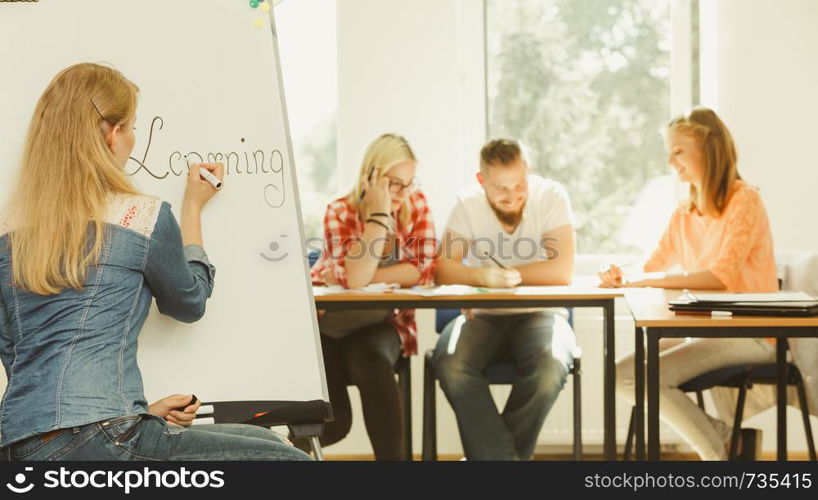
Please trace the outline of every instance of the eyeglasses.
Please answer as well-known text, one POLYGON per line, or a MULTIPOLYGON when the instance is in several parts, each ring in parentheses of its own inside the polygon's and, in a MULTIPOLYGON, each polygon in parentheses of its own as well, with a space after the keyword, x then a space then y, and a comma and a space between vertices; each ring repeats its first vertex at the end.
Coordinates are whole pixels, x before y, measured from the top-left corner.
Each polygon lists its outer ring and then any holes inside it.
POLYGON ((400 180, 390 177, 389 178, 389 189, 392 194, 399 194, 405 190, 409 194, 414 193, 419 187, 419 182, 417 178, 413 178, 408 184, 403 184, 400 180))

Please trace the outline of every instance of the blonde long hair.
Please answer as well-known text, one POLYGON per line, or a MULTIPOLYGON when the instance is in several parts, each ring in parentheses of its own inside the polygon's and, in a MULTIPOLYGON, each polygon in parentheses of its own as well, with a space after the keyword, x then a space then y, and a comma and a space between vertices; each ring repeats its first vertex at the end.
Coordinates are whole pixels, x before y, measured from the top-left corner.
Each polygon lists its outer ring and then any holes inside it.
MULTIPOLYGON (((361 198, 363 191, 363 182, 372 174, 373 183, 396 165, 409 161, 417 162, 414 152, 406 139, 399 135, 387 133, 376 138, 366 149, 356 182, 352 190, 346 197, 349 202, 357 205, 361 214, 365 213, 366 203, 361 198)), ((410 196, 407 196, 398 213, 398 218, 402 224, 407 224, 411 215, 410 196)))
POLYGON ((103 246, 104 218, 109 196, 115 193, 138 193, 115 159, 104 138, 104 121, 113 126, 122 125, 135 116, 138 88, 116 70, 95 64, 83 63, 66 68, 56 75, 38 101, 29 127, 16 188, 13 192, 8 214, 14 231, 10 234, 12 256, 12 277, 14 286, 41 295, 53 295, 67 288, 82 290, 88 266, 97 263, 103 246), (95 229, 92 243, 88 238, 89 222, 95 229))
POLYGON ((698 107, 673 119, 668 126, 668 132, 676 131, 693 135, 702 149, 703 167, 704 171, 700 194, 694 185, 690 185, 690 198, 687 209, 695 208, 701 213, 719 217, 726 207, 734 182, 741 179, 737 169, 737 152, 732 136, 726 126, 714 111, 708 108, 698 107))

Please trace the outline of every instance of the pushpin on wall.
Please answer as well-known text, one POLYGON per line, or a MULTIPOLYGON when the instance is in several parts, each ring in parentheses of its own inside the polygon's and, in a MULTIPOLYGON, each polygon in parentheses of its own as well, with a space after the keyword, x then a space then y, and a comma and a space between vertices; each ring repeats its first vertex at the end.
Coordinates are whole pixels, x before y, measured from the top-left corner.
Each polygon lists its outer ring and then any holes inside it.
POLYGON ((249 3, 252 8, 258 8, 260 4, 259 0, 250 0, 250 2, 249 3))
POLYGON ((260 5, 260 8, 263 12, 268 13, 270 12, 271 8, 269 4, 265 2, 260 5))
POLYGON ((254 20, 254 25, 258 28, 263 28, 264 26, 264 19, 260 17, 254 20))

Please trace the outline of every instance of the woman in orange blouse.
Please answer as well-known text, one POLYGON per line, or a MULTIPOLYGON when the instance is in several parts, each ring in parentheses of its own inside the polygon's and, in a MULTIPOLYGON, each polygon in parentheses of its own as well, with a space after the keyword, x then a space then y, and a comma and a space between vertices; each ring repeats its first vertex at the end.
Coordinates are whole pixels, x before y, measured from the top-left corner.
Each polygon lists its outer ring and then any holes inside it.
MULTIPOLYGON (((710 109, 698 108, 671 121, 668 128, 669 163, 677 172, 682 181, 690 183, 690 199, 673 214, 668 228, 643 269, 647 274, 630 279, 616 265, 599 274, 604 286, 675 288, 724 290, 732 292, 772 292, 778 289, 771 231, 765 209, 758 191, 742 181, 736 167, 737 157, 731 134, 717 115, 710 109), (681 266, 680 272, 664 272, 674 266, 681 266)), ((726 366, 775 362, 775 351, 772 345, 762 339, 737 338, 733 339, 662 339, 660 346, 660 406, 662 419, 687 441, 703 460, 718 460, 726 458, 725 444, 730 432, 727 424, 704 413, 678 386, 704 373, 726 366)), ((634 402, 634 361, 632 355, 617 362, 617 391, 624 398, 634 402)))

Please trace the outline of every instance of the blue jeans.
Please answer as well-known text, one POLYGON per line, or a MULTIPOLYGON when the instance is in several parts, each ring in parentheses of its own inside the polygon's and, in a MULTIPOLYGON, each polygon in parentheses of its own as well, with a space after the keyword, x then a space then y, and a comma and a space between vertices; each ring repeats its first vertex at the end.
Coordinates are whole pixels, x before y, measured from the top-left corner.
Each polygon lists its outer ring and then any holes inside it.
POLYGON ((310 460, 308 455, 294 447, 284 443, 280 437, 268 429, 249 425, 229 424, 198 425, 185 428, 170 427, 163 419, 149 414, 125 416, 32 437, 9 446, 11 460, 26 461, 116 461, 139 460, 168 461, 216 461, 273 460, 293 461, 310 460))
POLYGON ((465 454, 468 460, 529 460, 533 455, 539 433, 545 418, 563 387, 572 363, 575 343, 573 331, 561 317, 557 318, 559 327, 555 328, 555 315, 550 312, 542 312, 508 315, 479 314, 468 320, 462 315, 449 323, 440 336, 435 349, 433 360, 436 375, 455 413, 465 454), (516 368, 517 376, 503 411, 499 413, 489 390, 489 381, 483 373, 486 368, 499 362, 512 362, 516 368))

